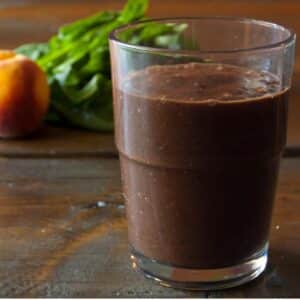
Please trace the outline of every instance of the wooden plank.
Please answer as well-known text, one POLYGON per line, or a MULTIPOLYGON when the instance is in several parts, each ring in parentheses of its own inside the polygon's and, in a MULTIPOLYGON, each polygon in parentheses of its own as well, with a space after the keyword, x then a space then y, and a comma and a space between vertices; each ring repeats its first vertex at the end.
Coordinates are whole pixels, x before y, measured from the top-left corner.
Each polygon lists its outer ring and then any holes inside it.
POLYGON ((69 157, 93 156, 112 157, 117 157, 117 152, 115 146, 113 134, 105 134, 97 132, 68 128, 59 128, 50 126, 46 126, 34 135, 28 138, 5 140, 0 140, 0 157, 69 157))
POLYGON ((160 297, 230 297, 299 297, 300 249, 300 159, 283 159, 271 233, 271 254, 269 267, 264 276, 242 287, 216 293, 192 293, 163 288, 135 273, 129 265, 126 228, 127 224, 124 214, 124 207, 120 198, 120 184, 118 160, 97 158, 87 159, 1 159, 0 160, 0 243, 0 297, 160 297), (95 204, 100 200, 100 206, 95 204))
POLYGON ((112 159, 77 159, 73 158, 67 159, 9 159, 2 158, 0 161, 0 174, 2 174, 0 181, 0 206, 13 206, 24 205, 27 207, 33 207, 36 205, 43 205, 47 207, 63 205, 79 205, 84 207, 95 204, 98 201, 114 202, 118 203, 121 201, 120 188, 120 177, 118 160, 112 159))

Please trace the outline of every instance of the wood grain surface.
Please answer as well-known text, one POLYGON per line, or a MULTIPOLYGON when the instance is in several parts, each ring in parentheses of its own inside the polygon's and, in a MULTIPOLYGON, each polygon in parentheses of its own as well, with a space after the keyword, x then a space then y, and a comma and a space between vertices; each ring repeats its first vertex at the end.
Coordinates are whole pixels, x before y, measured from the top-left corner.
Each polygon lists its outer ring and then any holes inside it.
POLYGON ((7 297, 141 297, 191 297, 206 297, 210 296, 223 297, 293 297, 300 296, 299 278, 300 272, 300 159, 283 159, 271 235, 270 263, 264 276, 244 286, 226 291, 209 293, 193 293, 164 288, 144 278, 131 269, 129 259, 124 208, 121 197, 118 160, 113 158, 84 158, 11 159, 1 158, 0 163, 0 171, 2 175, 0 181, 0 297, 7 297))
POLYGON ((117 157, 117 152, 114 141, 114 136, 111 134, 100 134, 97 132, 68 128, 58 128, 44 125, 45 126, 29 138, 22 139, 0 140, 0 156, 11 157, 77 157, 86 156, 117 157))
MULTIPOLYGON (((65 129, 46 126, 28 140, 0 140, 0 297, 173 297, 300 297, 300 120, 300 63, 296 63, 290 109, 288 142, 290 146, 282 163, 270 239, 270 260, 265 274, 249 284, 225 291, 209 292, 186 292, 162 287, 146 279, 132 270, 128 259, 127 226, 121 192, 119 165, 112 135, 73 129, 65 129)), ((100 9, 119 9, 125 1, 111 0, 86 1, 36 0, 1 0, 0 5, 0 35, 1 47, 14 47, 21 43, 46 40, 61 24, 92 13, 100 9)), ((235 15, 252 17, 276 21, 293 28, 300 33, 300 0, 189 0, 181 1, 163 0, 151 0, 150 16, 235 15)), ((296 55, 300 56, 299 46, 296 55)))

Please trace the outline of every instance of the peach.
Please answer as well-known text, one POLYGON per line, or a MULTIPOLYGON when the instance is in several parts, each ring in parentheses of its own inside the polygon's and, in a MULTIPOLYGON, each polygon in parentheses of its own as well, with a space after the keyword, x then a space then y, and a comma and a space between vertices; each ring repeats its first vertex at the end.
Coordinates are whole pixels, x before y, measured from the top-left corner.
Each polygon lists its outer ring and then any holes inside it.
POLYGON ((48 109, 49 103, 49 88, 46 75, 38 65, 27 57, 15 53, 9 50, 0 50, 0 137, 18 137, 28 135, 40 127, 48 109))

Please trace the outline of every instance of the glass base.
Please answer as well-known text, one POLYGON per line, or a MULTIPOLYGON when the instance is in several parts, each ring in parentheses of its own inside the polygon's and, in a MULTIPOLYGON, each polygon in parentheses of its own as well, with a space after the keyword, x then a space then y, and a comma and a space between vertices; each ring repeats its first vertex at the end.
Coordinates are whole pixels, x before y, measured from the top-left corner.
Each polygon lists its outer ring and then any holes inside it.
POLYGON ((153 280, 164 286, 181 289, 194 290, 219 290, 234 287, 250 281, 256 278, 265 270, 268 257, 268 243, 264 247, 253 255, 246 261, 240 264, 229 267, 216 269, 196 269, 176 267, 160 263, 144 256, 133 249, 131 252, 131 259, 133 268, 143 273, 145 277, 153 280))

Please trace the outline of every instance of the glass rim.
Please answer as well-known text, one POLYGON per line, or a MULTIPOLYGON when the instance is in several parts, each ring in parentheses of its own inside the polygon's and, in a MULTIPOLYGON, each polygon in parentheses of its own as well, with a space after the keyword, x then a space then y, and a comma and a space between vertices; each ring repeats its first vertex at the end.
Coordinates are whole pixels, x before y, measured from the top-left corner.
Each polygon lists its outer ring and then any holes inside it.
POLYGON ((128 24, 120 26, 109 33, 109 40, 118 44, 122 47, 131 50, 136 50, 144 52, 156 52, 174 54, 188 55, 209 54, 228 54, 246 52, 256 52, 264 50, 273 49, 279 47, 286 46, 295 41, 296 37, 296 32, 292 29, 276 23, 269 21, 262 20, 251 18, 240 17, 230 16, 202 16, 198 17, 175 17, 171 18, 167 17, 163 18, 153 18, 145 20, 132 22, 128 24), (240 22, 245 22, 252 23, 268 27, 274 27, 288 32, 288 37, 277 42, 264 45, 256 47, 250 47, 221 50, 178 50, 147 46, 131 44, 126 42, 121 41, 117 36, 120 32, 131 29, 139 25, 154 22, 175 22, 182 21, 184 20, 192 21, 211 20, 218 20, 240 22))

